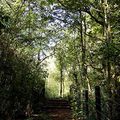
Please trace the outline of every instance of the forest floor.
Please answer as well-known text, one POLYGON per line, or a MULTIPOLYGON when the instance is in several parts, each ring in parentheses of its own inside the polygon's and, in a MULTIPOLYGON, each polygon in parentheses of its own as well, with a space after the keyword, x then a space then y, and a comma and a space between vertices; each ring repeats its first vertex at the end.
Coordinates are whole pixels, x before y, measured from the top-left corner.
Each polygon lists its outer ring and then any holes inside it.
MULTIPOLYGON (((45 100, 45 102, 44 107, 43 107, 41 112, 39 114, 39 112, 35 114, 35 113, 32 114, 29 120, 74 120, 72 117, 72 112, 69 102, 66 100, 56 99, 52 99, 54 100, 45 100)), ((27 119, 28 120, 25 116, 24 114, 20 114, 15 120, 23 120, 27 119)))

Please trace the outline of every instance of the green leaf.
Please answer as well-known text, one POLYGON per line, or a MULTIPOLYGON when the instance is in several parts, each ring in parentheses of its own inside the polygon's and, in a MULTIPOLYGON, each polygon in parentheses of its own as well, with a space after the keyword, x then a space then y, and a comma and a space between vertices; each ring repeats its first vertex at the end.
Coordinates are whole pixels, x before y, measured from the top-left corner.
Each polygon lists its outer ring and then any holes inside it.
POLYGON ((47 5, 46 1, 41 1, 40 5, 41 3, 41 6, 46 6, 47 5))
POLYGON ((53 4, 55 1, 56 0, 47 0, 49 4, 53 4))

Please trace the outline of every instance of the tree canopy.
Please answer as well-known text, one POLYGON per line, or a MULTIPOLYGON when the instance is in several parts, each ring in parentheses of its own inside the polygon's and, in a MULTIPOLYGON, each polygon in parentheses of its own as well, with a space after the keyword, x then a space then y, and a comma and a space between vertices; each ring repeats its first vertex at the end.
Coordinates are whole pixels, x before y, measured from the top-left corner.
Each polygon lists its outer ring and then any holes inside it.
MULTIPOLYGON (((0 104, 1 102, 0 110, 0 114, 4 120, 11 119, 15 119, 16 111, 24 111, 26 106, 30 102, 33 106, 35 112, 38 103, 41 107, 44 100, 42 101, 44 94, 45 83, 49 74, 47 68, 47 58, 54 57, 55 59, 56 70, 51 74, 54 74, 52 79, 56 79, 60 85, 58 94, 62 97, 64 96, 64 90, 67 83, 74 88, 76 94, 69 93, 76 101, 77 111, 75 108, 74 110, 78 118, 79 116, 79 104, 77 100, 81 98, 80 94, 87 89, 89 92, 92 99, 94 93, 94 89, 96 85, 101 87, 102 96, 105 101, 110 100, 114 103, 108 103, 108 109, 112 109, 112 112, 108 115, 111 120, 115 119, 118 120, 119 112, 118 112, 116 103, 120 104, 119 100, 120 96, 119 94, 120 86, 120 40, 120 4, 119 0, 114 0, 110 1, 106 0, 0 0, 0 104)), ((50 94, 48 89, 48 94, 50 94)), ((57 86, 55 90, 56 92, 57 86)))

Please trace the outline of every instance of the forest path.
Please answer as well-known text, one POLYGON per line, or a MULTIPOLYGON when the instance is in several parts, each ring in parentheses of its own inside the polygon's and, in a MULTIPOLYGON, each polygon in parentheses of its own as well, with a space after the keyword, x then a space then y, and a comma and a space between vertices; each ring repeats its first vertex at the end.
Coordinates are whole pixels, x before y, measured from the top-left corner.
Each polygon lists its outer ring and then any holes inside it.
POLYGON ((51 120, 74 120, 72 118, 72 114, 69 103, 67 100, 49 100, 46 102, 46 106, 45 109, 48 115, 50 116, 51 120))

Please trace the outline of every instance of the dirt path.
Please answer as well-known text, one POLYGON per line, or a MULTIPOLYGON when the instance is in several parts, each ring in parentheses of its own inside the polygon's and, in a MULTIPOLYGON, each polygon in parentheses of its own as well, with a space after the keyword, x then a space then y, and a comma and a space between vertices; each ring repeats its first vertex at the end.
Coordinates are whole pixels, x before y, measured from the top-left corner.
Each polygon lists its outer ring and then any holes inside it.
POLYGON ((68 101, 64 100, 50 100, 47 102, 46 111, 49 115, 52 120, 73 120, 72 117, 72 115, 70 107, 68 101))

